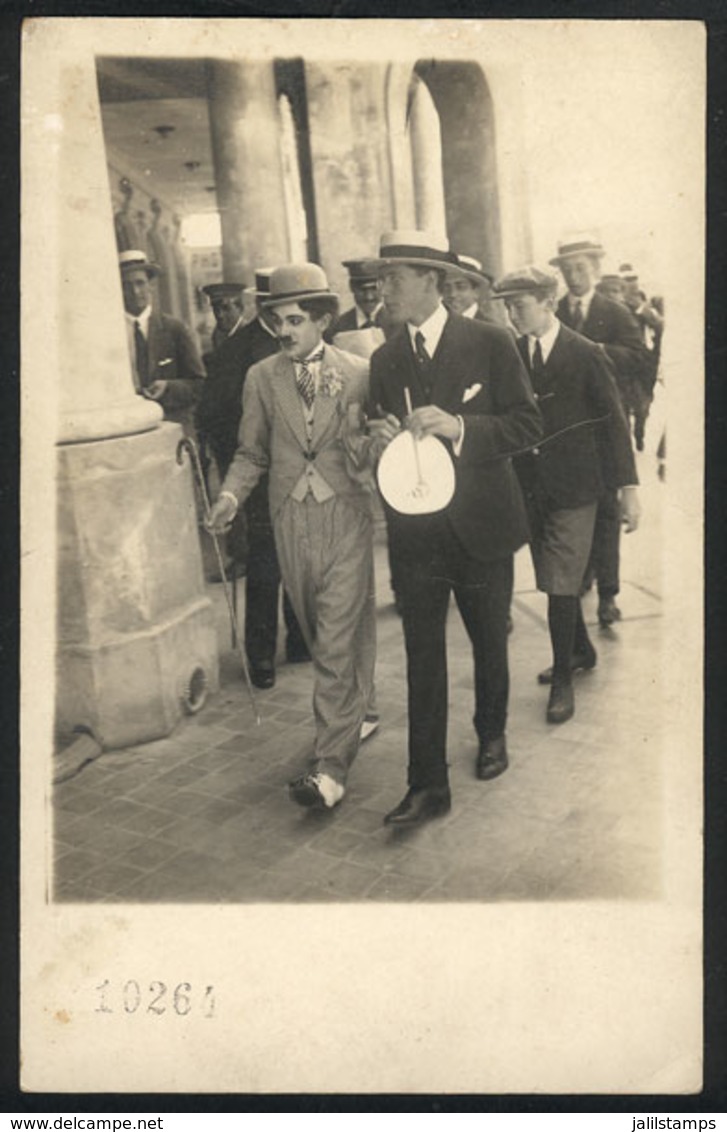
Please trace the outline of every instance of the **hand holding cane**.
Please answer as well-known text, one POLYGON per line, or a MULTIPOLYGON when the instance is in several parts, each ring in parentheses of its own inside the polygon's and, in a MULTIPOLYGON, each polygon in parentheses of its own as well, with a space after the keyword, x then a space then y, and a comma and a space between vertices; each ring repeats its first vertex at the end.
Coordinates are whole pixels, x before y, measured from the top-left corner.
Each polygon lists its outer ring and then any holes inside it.
POLYGON ((211 508, 197 447, 194 441, 187 436, 179 441, 177 448, 177 462, 181 465, 183 450, 188 452, 203 503, 206 525, 212 539, 229 614, 233 641, 237 648, 255 717, 256 722, 259 726, 261 721, 245 654, 240 640, 234 606, 226 573, 223 558, 216 533, 210 524, 211 508))

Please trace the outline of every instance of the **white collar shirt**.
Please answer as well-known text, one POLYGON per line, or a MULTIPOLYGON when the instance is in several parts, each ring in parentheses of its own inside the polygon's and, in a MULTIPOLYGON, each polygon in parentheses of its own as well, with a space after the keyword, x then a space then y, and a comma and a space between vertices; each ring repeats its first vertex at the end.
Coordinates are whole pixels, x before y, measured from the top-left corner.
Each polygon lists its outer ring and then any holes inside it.
POLYGON ((462 312, 462 316, 469 319, 474 319, 478 312, 478 304, 475 302, 470 305, 466 310, 462 312))
POLYGON ((587 319, 590 307, 595 291, 592 287, 587 293, 581 296, 576 296, 569 293, 568 298, 568 304, 571 315, 575 312, 576 304, 579 303, 582 313, 584 322, 587 319))
POLYGON ((416 353, 416 344, 415 340, 417 333, 421 333, 424 340, 424 347, 429 357, 433 358, 442 335, 448 317, 448 313, 441 301, 432 314, 418 327, 407 321, 407 329, 409 333, 412 348, 416 353))
POLYGON ((542 357, 545 364, 554 346, 560 330, 560 323, 557 318, 553 318, 552 323, 544 333, 539 337, 531 334, 527 335, 528 349, 530 362, 532 362, 536 343, 540 342, 542 357))
POLYGON ((355 312, 357 329, 361 329, 364 328, 366 323, 370 323, 374 324, 382 308, 383 303, 379 303, 373 313, 369 316, 357 305, 355 305, 355 312))

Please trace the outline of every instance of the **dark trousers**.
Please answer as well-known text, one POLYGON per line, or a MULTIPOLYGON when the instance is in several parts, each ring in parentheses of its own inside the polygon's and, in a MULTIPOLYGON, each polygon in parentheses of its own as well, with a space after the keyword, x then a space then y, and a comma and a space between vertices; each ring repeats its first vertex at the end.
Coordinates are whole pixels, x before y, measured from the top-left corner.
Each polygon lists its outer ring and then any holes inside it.
POLYGON ((397 562, 397 587, 401 601, 408 670, 409 748, 408 784, 415 789, 448 785, 446 746, 448 692, 446 653, 446 622, 450 593, 454 595, 473 648, 475 696, 474 726, 481 743, 503 736, 506 724, 509 683, 507 648, 507 622, 513 587, 513 556, 483 564, 470 556, 452 533, 418 562, 414 556, 397 562))
MULTIPOLYGON (((248 547, 246 579, 245 650, 252 666, 274 662, 276 651, 278 624, 278 610, 281 576, 276 552, 272 526, 266 523, 249 522, 247 530, 248 547)), ((286 626, 286 651, 289 658, 308 656, 308 650, 287 594, 283 590, 283 613, 286 626)))
POLYGON ((599 597, 614 597, 619 591, 621 516, 617 490, 609 489, 603 492, 598 502, 591 554, 586 576, 596 578, 599 597))

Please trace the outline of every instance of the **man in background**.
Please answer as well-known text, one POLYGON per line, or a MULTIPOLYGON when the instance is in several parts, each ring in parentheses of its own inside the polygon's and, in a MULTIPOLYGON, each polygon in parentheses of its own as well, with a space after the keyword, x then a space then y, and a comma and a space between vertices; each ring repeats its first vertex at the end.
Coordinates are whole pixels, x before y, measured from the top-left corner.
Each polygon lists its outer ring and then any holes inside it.
MULTIPOLYGON (((278 340, 265 315, 262 303, 269 295, 269 280, 272 269, 261 269, 255 272, 255 287, 250 289, 255 295, 257 314, 251 322, 244 324, 238 319, 217 348, 206 359, 208 376, 197 412, 197 425, 205 450, 215 459, 220 481, 226 476, 236 450, 246 375, 252 365, 278 352, 278 340)), ((249 661, 251 678, 256 687, 266 689, 274 686, 281 579, 269 509, 268 477, 264 474, 236 516, 227 535, 227 545, 234 562, 245 562, 245 649, 249 661)), ((286 658, 289 663, 305 662, 311 657, 287 595, 283 590, 283 612, 286 625, 286 658)), ((231 324, 234 312, 243 310, 242 287, 238 284, 219 284, 216 301, 226 308, 220 312, 231 324)))
MULTIPOLYGON (((563 324, 601 346, 613 365, 618 389, 624 406, 629 405, 633 384, 641 380, 648 365, 648 359, 636 321, 626 306, 605 297, 596 290, 600 277, 600 264, 606 252, 595 235, 586 233, 560 241, 557 255, 549 262, 560 269, 568 290, 558 305, 556 314, 563 324)), ((613 488, 605 487, 598 505, 591 558, 587 574, 596 578, 598 590, 598 619, 602 628, 608 628, 622 616, 615 599, 620 589, 620 540, 622 516, 617 493, 613 488)))
POLYGON ((191 332, 180 320, 154 310, 152 282, 160 273, 158 266, 150 262, 142 250, 128 250, 120 253, 119 260, 129 353, 135 390, 141 395, 159 402, 163 408, 165 419, 181 423, 188 434, 193 432, 194 410, 203 388, 204 368, 191 332))

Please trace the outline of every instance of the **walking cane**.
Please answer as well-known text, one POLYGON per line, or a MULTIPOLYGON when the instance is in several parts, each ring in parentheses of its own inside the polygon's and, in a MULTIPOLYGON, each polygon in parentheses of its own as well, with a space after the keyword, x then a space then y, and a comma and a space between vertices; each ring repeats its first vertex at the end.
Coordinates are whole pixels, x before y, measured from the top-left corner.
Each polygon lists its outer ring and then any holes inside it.
POLYGON ((256 724, 260 725, 261 721, 246 659, 239 636, 236 617, 222 555, 216 533, 209 524, 211 509, 196 443, 190 437, 184 437, 178 442, 176 455, 177 463, 181 465, 183 450, 188 452, 203 503, 207 528, 211 536, 217 560, 230 619, 233 644, 237 649, 255 717, 256 724))

